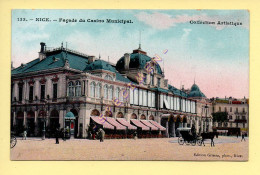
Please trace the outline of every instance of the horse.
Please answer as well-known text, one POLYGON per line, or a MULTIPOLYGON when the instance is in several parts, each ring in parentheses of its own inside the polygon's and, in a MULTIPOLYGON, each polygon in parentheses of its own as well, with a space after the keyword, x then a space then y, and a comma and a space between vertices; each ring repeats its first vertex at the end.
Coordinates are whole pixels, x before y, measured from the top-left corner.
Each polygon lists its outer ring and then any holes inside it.
POLYGON ((201 133, 202 141, 202 142, 205 147, 204 140, 209 139, 211 139, 211 147, 214 146, 215 146, 214 143, 214 138, 216 134, 217 136, 217 132, 210 132, 206 133, 201 133))

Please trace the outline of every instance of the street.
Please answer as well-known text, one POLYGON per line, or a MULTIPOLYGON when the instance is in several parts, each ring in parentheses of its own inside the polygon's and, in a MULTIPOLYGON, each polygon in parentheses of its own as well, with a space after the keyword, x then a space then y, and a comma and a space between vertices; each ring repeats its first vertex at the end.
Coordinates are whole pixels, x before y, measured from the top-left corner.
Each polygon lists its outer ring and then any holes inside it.
POLYGON ((248 160, 248 137, 245 141, 241 142, 241 138, 220 136, 218 139, 214 139, 215 143, 215 147, 210 147, 210 140, 205 140, 205 146, 178 145, 178 138, 163 138, 141 139, 133 140, 135 139, 120 139, 106 140, 103 142, 99 142, 99 140, 77 139, 72 139, 64 141, 60 138, 60 144, 55 144, 55 138, 43 140, 40 138, 27 138, 27 140, 18 139, 17 145, 11 150, 11 160, 223 160, 244 161, 248 160))

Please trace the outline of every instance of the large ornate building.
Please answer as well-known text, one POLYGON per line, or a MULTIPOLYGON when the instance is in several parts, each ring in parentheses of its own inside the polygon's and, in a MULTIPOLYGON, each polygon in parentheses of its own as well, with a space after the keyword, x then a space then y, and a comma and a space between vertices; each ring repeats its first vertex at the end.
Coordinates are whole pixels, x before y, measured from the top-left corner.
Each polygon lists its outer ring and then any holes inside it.
POLYGON ((212 118, 211 113, 212 105, 195 83, 190 90, 178 89, 168 83, 159 64, 144 51, 140 47, 131 53, 126 53, 114 64, 95 57, 77 52, 63 47, 63 46, 47 51, 45 43, 41 43, 41 48, 39 54, 39 58, 35 59, 12 70, 11 81, 11 128, 19 132, 24 127, 28 128, 29 135, 41 135, 45 127, 51 131, 58 127, 63 128, 67 126, 75 137, 86 137, 90 128, 92 123, 102 126, 109 134, 110 130, 123 130, 138 129, 142 131, 148 130, 153 131, 161 131, 164 135, 172 137, 176 136, 176 129, 180 127, 191 127, 193 124, 198 132, 212 131, 212 118))

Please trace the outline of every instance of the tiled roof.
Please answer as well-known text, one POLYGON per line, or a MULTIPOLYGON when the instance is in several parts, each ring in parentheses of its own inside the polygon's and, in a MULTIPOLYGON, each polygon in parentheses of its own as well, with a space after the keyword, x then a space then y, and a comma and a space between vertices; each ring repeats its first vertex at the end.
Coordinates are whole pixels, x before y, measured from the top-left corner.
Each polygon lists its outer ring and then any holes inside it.
POLYGON ((24 65, 23 67, 21 66, 13 70, 12 71, 12 75, 24 73, 33 72, 51 69, 63 67, 66 59, 68 60, 70 68, 83 71, 88 63, 88 59, 85 57, 79 56, 71 53, 67 53, 67 54, 63 51, 59 51, 61 52, 56 52, 53 54, 47 55, 46 58, 40 61, 40 59, 38 58, 24 65))
POLYGON ((188 95, 188 94, 178 89, 171 85, 168 85, 168 86, 169 92, 170 90, 173 94, 183 97, 187 97, 188 95))
POLYGON ((83 56, 77 55, 69 52, 61 51, 62 50, 51 53, 48 53, 45 59, 41 60, 38 58, 13 70, 12 71, 12 75, 39 71, 51 69, 64 67, 65 61, 67 58, 69 65, 70 68, 86 72, 99 69, 106 70, 116 73, 116 80, 119 81, 127 83, 132 82, 127 78, 126 78, 119 73, 114 67, 107 62, 103 60, 97 60, 89 64, 88 58, 83 56))

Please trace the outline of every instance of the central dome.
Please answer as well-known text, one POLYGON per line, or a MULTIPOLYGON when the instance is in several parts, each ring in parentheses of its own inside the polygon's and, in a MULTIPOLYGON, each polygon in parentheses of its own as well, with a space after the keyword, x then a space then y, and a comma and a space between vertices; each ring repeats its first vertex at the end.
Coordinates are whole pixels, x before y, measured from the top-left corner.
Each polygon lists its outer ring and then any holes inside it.
MULTIPOLYGON (((144 69, 147 62, 150 62, 152 58, 144 54, 140 53, 133 53, 131 54, 130 55, 130 59, 129 68, 136 69, 144 69)), ((118 61, 116 65, 116 69, 119 70, 117 71, 124 70, 124 66, 125 62, 124 56, 122 57, 118 60, 118 61)), ((160 74, 162 74, 162 71, 159 64, 156 64, 157 73, 160 74)))

